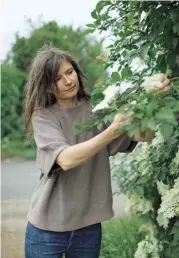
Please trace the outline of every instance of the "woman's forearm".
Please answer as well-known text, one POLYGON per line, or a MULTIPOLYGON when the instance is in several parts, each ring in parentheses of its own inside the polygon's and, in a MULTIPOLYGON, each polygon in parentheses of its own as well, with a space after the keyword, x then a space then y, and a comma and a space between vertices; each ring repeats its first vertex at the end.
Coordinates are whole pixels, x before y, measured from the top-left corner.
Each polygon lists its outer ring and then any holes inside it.
MULTIPOLYGON (((122 125, 125 120, 125 115, 123 118, 122 116, 118 119, 114 119, 113 123, 105 130, 101 133, 89 140, 82 143, 76 144, 72 146, 68 147, 59 154, 56 160, 56 163, 61 166, 64 170, 68 170, 77 166, 80 165, 93 156, 105 146, 107 145, 113 140, 121 135, 121 133, 117 132, 116 129, 121 125, 122 125)), ((140 130, 136 132, 133 138, 134 141, 139 142, 149 142, 153 139, 155 134, 151 131, 147 129, 146 129, 144 138, 142 136, 140 130)))
POLYGON ((56 163, 61 166, 64 170, 68 170, 82 164, 93 156, 105 146, 109 144, 112 140, 116 138, 113 133, 112 129, 109 127, 101 133, 87 141, 68 147, 59 154, 56 160, 56 163))

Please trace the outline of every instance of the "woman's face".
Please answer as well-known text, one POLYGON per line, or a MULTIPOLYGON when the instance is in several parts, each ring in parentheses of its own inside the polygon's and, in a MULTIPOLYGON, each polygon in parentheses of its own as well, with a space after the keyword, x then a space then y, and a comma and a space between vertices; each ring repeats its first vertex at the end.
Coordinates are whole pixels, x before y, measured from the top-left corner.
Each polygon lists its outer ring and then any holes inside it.
POLYGON ((78 76, 71 63, 67 61, 62 61, 60 65, 57 77, 57 91, 55 87, 53 94, 54 92, 55 97, 59 99, 57 100, 70 100, 74 99, 75 96, 76 98, 79 88, 79 83, 78 76), (58 94, 57 96, 57 92, 58 90, 58 94))

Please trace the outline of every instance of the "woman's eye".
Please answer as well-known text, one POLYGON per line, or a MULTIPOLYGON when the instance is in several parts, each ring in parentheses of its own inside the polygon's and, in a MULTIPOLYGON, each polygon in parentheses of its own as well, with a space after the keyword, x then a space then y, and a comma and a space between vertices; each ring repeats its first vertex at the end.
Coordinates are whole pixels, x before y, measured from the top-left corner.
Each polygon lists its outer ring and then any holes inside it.
POLYGON ((69 74, 72 74, 73 70, 72 68, 70 71, 69 69, 69 74))
POLYGON ((57 81, 59 81, 61 78, 62 77, 57 77, 57 81))

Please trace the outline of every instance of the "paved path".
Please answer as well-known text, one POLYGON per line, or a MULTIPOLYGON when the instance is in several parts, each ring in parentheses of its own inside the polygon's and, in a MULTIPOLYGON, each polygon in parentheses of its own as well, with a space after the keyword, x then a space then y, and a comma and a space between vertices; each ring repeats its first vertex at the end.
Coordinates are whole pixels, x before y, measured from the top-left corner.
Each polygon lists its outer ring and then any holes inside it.
POLYGON ((12 162, 10 163, 2 162, 1 169, 1 196, 2 200, 17 200, 26 199, 30 198, 32 193, 36 186, 38 181, 39 175, 40 174, 37 169, 34 161, 19 161, 17 162, 12 162))

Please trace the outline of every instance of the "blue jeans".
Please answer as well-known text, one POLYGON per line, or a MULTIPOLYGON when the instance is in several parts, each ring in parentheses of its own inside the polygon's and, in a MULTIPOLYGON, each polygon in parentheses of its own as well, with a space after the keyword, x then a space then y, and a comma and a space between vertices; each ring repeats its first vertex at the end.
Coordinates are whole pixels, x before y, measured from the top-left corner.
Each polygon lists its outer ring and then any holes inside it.
POLYGON ((76 230, 65 232, 58 232, 48 231, 42 230, 33 226, 32 224, 28 223, 27 225, 25 237, 25 258, 62 258, 64 253, 66 258, 98 258, 100 250, 101 242, 102 231, 101 227, 101 223, 99 223, 76 230))

